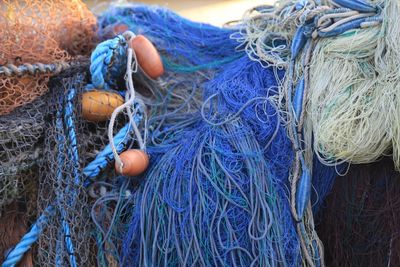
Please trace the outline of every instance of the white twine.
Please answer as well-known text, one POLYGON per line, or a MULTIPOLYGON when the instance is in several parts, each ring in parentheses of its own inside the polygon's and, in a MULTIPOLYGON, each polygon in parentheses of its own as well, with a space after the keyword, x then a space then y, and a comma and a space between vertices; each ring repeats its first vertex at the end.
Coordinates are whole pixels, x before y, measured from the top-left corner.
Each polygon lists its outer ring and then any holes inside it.
POLYGON ((125 103, 115 109, 111 116, 111 117, 108 129, 108 135, 109 141, 115 160, 117 166, 120 173, 122 173, 123 168, 123 164, 119 156, 114 143, 113 136, 113 130, 116 118, 123 110, 126 110, 129 118, 129 123, 131 124, 135 134, 137 138, 138 143, 141 150, 146 150, 147 128, 147 116, 143 101, 139 99, 136 99, 135 89, 133 83, 132 74, 137 72, 138 68, 137 60, 135 52, 130 45, 130 40, 135 37, 135 34, 129 31, 123 34, 128 41, 129 45, 127 52, 127 68, 125 77, 127 90, 125 98, 125 103), (136 115, 137 109, 133 109, 135 101, 139 106, 143 107, 143 113, 145 125, 144 139, 142 136, 135 122, 134 117, 136 115))

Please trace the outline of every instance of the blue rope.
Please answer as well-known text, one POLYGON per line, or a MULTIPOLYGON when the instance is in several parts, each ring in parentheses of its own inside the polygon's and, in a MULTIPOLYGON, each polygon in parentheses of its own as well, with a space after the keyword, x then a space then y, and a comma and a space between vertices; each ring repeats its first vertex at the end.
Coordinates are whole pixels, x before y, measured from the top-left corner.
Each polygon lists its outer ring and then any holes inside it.
MULTIPOLYGON (((87 187, 92 183, 94 177, 98 176, 101 171, 106 167, 108 163, 114 160, 114 156, 111 149, 111 146, 108 144, 101 152, 97 154, 96 158, 83 169, 83 173, 88 179, 85 181, 84 186, 87 187)), ((131 131, 131 127, 128 122, 114 137, 114 143, 117 144, 116 148, 119 154, 121 152, 126 148, 127 144, 131 139, 129 132, 131 131)), ((141 119, 141 115, 136 117, 134 122, 139 123, 141 119)))
POLYGON ((21 240, 15 247, 7 256, 5 260, 2 265, 2 267, 14 267, 21 259, 26 251, 28 251, 32 245, 32 244, 36 242, 47 223, 49 219, 56 213, 53 207, 49 206, 39 218, 36 223, 32 225, 31 229, 28 233, 23 236, 21 240))
POLYGON ((125 73, 126 63, 126 52, 127 44, 124 37, 121 34, 113 39, 107 40, 97 45, 96 49, 92 52, 91 59, 90 71, 92 78, 92 82, 95 88, 100 89, 109 89, 110 86, 115 88, 116 84, 116 78, 123 76, 123 73, 125 73))
MULTIPOLYGON (((68 152, 69 156, 71 156, 73 164, 72 169, 73 167, 74 180, 75 186, 79 187, 81 185, 81 181, 80 177, 81 175, 79 172, 79 160, 78 147, 75 127, 74 122, 75 116, 73 111, 74 109, 73 101, 76 95, 76 90, 72 88, 69 91, 66 96, 65 112, 64 117, 64 121, 68 137, 68 141, 69 145, 68 148, 68 152)), ((76 192, 73 192, 71 198, 73 202, 76 197, 76 192)))
MULTIPOLYGON (((79 170, 79 157, 78 153, 77 144, 76 132, 74 124, 74 117, 73 109, 74 107, 72 102, 76 95, 76 91, 73 87, 67 92, 65 105, 64 110, 64 121, 69 144, 68 149, 68 155, 71 157, 73 165, 72 167, 74 176, 74 183, 76 187, 80 186, 81 182, 79 170)), ((70 262, 71 266, 75 267, 77 266, 73 243, 69 226, 66 220, 66 213, 64 209, 60 210, 63 218, 62 223, 64 231, 65 237, 65 241, 68 254, 70 258, 70 262)), ((69 204, 72 206, 76 200, 77 192, 74 187, 72 192, 66 192, 70 195, 69 204)), ((56 126, 59 127, 59 125, 56 126)))
MULTIPOLYGON (((70 259, 71 266, 76 266, 76 259, 73 253, 69 253, 73 247, 71 237, 70 228, 66 220, 67 215, 64 209, 60 209, 61 217, 61 221, 63 232, 61 233, 65 235, 65 241, 70 259)), ((61 184, 63 177, 62 172, 62 168, 64 163, 64 159, 63 155, 64 147, 65 140, 60 132, 58 132, 57 137, 58 144, 57 171, 57 181, 61 184)), ((59 131, 63 131, 62 116, 61 111, 59 110, 57 111, 56 126, 59 131)), ((57 253, 56 260, 57 264, 61 264, 60 263, 62 256, 57 253)), ((61 196, 57 193, 57 198, 58 206, 61 207, 61 196)))

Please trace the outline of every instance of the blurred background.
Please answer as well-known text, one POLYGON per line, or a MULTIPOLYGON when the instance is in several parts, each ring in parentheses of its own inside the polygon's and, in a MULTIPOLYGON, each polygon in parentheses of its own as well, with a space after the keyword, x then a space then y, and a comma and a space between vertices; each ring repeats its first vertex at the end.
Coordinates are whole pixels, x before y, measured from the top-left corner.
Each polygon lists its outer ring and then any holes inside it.
MULTIPOLYGON (((274 0, 143 0, 137 2, 168 7, 181 15, 194 21, 205 22, 218 26, 220 26, 229 21, 240 19, 245 11, 246 10, 255 6, 263 4, 270 4, 274 2, 274 0)), ((92 0, 87 0, 88 5, 98 11, 104 9, 104 5, 111 2, 110 1, 92 0)), ((127 2, 125 1, 116 1, 119 2, 127 2)))

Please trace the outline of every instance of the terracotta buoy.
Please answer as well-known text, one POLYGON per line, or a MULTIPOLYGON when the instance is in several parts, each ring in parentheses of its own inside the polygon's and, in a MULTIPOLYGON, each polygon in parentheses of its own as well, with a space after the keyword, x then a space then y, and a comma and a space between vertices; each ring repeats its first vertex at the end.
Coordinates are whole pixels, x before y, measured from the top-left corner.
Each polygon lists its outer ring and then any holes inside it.
POLYGON ((142 69, 150 78, 155 79, 162 75, 164 73, 164 69, 161 58, 158 52, 154 46, 145 36, 141 35, 137 35, 136 37, 132 38, 131 42, 131 46, 135 52, 137 59, 139 65, 142 69))
POLYGON ((120 158, 123 164, 122 172, 120 172, 120 167, 116 162, 115 167, 116 171, 123 175, 132 176, 136 176, 142 174, 147 168, 149 164, 149 158, 147 154, 142 150, 136 149, 131 149, 121 153, 120 158))
POLYGON ((94 90, 95 91, 89 91, 82 94, 82 114, 83 118, 89 121, 99 122, 100 121, 104 121, 110 118, 112 113, 116 108, 124 103, 123 98, 119 94, 111 92, 94 90))

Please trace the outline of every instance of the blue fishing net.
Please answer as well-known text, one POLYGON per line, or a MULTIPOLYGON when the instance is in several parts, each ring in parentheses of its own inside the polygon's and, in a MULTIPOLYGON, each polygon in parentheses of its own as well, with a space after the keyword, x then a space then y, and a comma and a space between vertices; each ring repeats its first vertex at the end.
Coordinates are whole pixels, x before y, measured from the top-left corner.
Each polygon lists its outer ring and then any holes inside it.
POLYGON ((147 150, 151 158, 151 164, 138 191, 132 197, 135 207, 132 211, 129 230, 124 239, 121 261, 123 265, 172 265, 186 264, 223 265, 278 264, 297 265, 300 259, 298 242, 289 206, 288 175, 292 158, 291 145, 271 99, 277 92, 277 79, 282 79, 283 72, 264 68, 258 63, 253 62, 242 52, 236 52, 237 43, 229 39, 232 30, 218 28, 203 24, 196 24, 180 18, 169 11, 140 6, 111 9, 100 18, 103 29, 109 23, 122 22, 138 32, 150 37, 165 58, 174 60, 175 66, 191 66, 190 71, 183 72, 167 64, 168 70, 182 73, 178 75, 171 72, 163 78, 168 81, 167 92, 159 96, 163 107, 153 107, 149 122, 151 142, 147 150), (201 76, 204 65, 208 75, 196 80, 195 85, 190 82, 193 77, 201 76), (177 103, 177 95, 181 96, 181 107, 177 103), (218 60, 218 66, 207 64, 218 60), (179 23, 170 23, 179 18, 179 23), (165 24, 171 25, 165 30, 165 24), (171 102, 175 108, 171 111, 171 102))
POLYGON ((127 4, 112 6, 98 17, 99 31, 100 36, 106 34, 108 29, 117 25, 125 25, 136 34, 143 34, 156 44, 158 50, 164 55, 163 60, 166 67, 179 72, 189 72, 207 68, 213 68, 235 59, 239 56, 233 52, 240 46, 236 41, 229 38, 235 29, 220 28, 204 23, 196 23, 184 18, 165 8, 142 5, 127 4))

